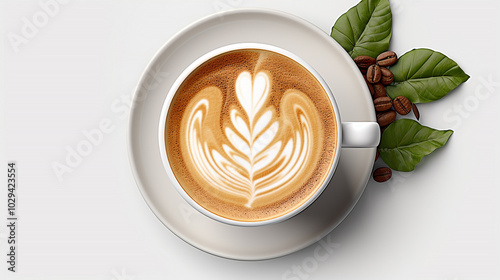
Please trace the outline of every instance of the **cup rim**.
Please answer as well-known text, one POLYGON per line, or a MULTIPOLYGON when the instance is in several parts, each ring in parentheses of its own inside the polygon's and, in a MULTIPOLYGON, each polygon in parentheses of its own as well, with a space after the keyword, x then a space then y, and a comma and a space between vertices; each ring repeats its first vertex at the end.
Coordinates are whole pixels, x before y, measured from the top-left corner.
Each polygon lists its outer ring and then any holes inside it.
POLYGON ((230 225, 248 227, 261 226, 278 223, 289 219, 299 214, 312 204, 323 192, 329 184, 338 165, 342 144, 342 128, 339 110, 335 99, 331 90, 326 82, 317 71, 300 57, 289 51, 273 45, 260 43, 235 43, 217 48, 199 57, 183 70, 169 89, 161 110, 158 133, 158 141, 161 159, 165 170, 170 180, 178 192, 188 204, 204 215, 214 220, 230 225), (166 132, 166 119, 172 100, 183 81, 198 67, 212 58, 230 51, 241 50, 247 49, 258 49, 270 51, 283 55, 293 60, 301 65, 309 71, 317 80, 326 92, 334 111, 337 129, 337 141, 332 164, 322 184, 309 199, 291 211, 281 216, 265 220, 257 221, 241 221, 229 219, 218 215, 204 208, 188 195, 175 176, 170 165, 166 151, 166 145, 164 136, 166 132))

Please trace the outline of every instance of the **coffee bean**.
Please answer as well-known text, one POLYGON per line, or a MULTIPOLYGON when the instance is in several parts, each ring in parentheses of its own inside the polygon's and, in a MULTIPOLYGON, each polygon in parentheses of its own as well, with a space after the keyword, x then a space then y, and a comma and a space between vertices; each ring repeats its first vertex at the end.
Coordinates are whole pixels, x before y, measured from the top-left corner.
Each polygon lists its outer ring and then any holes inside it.
POLYGON ((412 109, 417 120, 419 120, 420 116, 418 109, 416 105, 417 104, 412 104, 412 109))
POLYGON ((376 83, 378 84, 373 84, 374 91, 373 98, 375 99, 381 97, 385 97, 387 96, 385 87, 380 83, 376 83))
POLYGON ((396 118, 396 112, 392 110, 387 110, 389 111, 382 112, 377 114, 377 121, 381 127, 386 126, 392 123, 396 118))
POLYGON ((394 108, 399 114, 404 115, 408 114, 411 111, 412 107, 411 102, 406 97, 402 96, 399 96, 394 99, 393 104, 394 108))
POLYGON ((366 69, 371 65, 375 64, 376 62, 377 61, 373 58, 372 57, 363 55, 364 56, 357 56, 354 60, 357 65, 360 69, 366 69))
POLYGON ((381 75, 382 75, 381 79, 381 83, 384 85, 388 85, 392 83, 394 80, 394 76, 392 72, 388 69, 384 67, 380 67, 381 71, 381 75))
POLYGON ((380 154, 379 153, 378 149, 377 148, 376 154, 375 161, 378 159, 380 154))
POLYGON ((374 89, 373 85, 370 83, 368 81, 365 75, 363 75, 365 81, 367 85, 371 95, 373 96, 375 92, 374 89))
POLYGON ((397 61, 397 56, 395 52, 391 51, 387 51, 378 55, 376 61, 379 66, 383 66, 384 67, 394 65, 397 61))
POLYGON ((386 97, 380 97, 375 99, 374 101, 374 105, 375 109, 377 112, 381 112, 389 110, 392 106, 392 101, 390 97, 384 96, 386 97))
POLYGON ((368 67, 366 76, 367 76, 368 81, 373 84, 376 83, 378 83, 380 80, 382 75, 381 74, 380 68, 377 64, 373 64, 368 67))
POLYGON ((376 182, 384 182, 388 180, 392 177, 392 171, 390 168, 386 167, 382 167, 377 169, 373 172, 373 177, 376 182))

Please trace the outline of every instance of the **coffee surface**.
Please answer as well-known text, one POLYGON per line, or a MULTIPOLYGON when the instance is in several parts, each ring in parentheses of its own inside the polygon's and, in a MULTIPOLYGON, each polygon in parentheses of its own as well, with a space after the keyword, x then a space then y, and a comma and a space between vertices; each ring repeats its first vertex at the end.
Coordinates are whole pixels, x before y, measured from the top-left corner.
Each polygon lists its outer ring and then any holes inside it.
POLYGON ((191 198, 208 211, 228 219, 239 221, 262 221, 281 216, 292 211, 309 199, 324 182, 334 159, 338 135, 334 111, 328 95, 316 78, 304 67, 286 56, 266 50, 247 49, 228 52, 217 56, 202 64, 185 79, 175 94, 167 114, 165 140, 168 160, 176 179, 191 198))

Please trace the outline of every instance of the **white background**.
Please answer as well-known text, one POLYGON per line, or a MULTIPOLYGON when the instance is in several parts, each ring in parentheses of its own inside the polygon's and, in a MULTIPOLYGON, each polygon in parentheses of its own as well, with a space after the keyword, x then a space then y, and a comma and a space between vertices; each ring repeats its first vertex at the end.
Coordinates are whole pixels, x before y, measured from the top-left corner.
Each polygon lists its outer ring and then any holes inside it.
POLYGON ((500 279, 500 155, 499 128, 500 84, 498 19, 500 8, 499 1, 415 0, 391 1, 393 13, 393 33, 391 49, 401 55, 412 48, 425 47, 442 52, 457 62, 472 78, 440 101, 420 105, 421 123, 431 127, 456 131, 447 145, 430 156, 412 173, 396 173, 390 182, 379 184, 371 181, 358 205, 343 223, 325 238, 336 247, 320 258, 315 254, 316 244, 294 254, 269 261, 247 262, 227 260, 201 252, 176 237, 156 219, 140 195, 129 167, 126 143, 127 108, 133 90, 148 62, 159 48, 173 35, 191 22, 220 10, 247 7, 264 7, 288 12, 308 20, 327 33, 340 15, 356 4, 358 0, 322 1, 260 1, 236 0, 181 1, 72 1, 52 7, 53 13, 44 21, 43 1, 2 1, 0 5, 0 78, 0 127, 2 182, 6 182, 6 162, 14 159, 18 167, 18 260, 16 273, 7 272, 6 183, 0 191, 0 225, 0 279, 111 279, 115 280, 146 279, 437 279, 500 279), (52 166, 56 163, 64 163, 69 152, 85 139, 84 131, 97 129, 102 121, 110 123, 111 128, 82 160, 58 179, 52 166), (27 21, 39 23, 27 38, 22 33, 27 21), (22 44, 10 42, 15 35, 24 37, 22 44))

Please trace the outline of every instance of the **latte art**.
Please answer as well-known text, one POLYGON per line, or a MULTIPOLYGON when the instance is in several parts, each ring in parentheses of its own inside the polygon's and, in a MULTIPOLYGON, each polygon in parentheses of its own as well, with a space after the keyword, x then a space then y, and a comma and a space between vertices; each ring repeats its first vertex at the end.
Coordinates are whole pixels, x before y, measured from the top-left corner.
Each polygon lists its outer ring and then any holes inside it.
POLYGON ((258 72, 253 79, 251 73, 244 71, 236 79, 235 94, 241 107, 234 106, 230 111, 229 120, 223 120, 223 124, 218 123, 222 99, 220 89, 211 87, 201 90, 188 106, 193 109, 185 111, 182 123, 186 130, 180 133, 186 135, 185 142, 186 155, 196 168, 197 176, 219 190, 237 198, 246 199, 245 207, 251 208, 253 203, 275 193, 302 178, 309 176, 313 170, 306 165, 312 157, 318 157, 319 150, 314 151, 313 138, 319 137, 320 131, 314 129, 313 124, 320 121, 319 115, 313 104, 305 94, 296 90, 289 90, 284 94, 280 104, 282 115, 278 117, 275 109, 268 102, 270 87, 270 79, 266 73, 258 72), (224 139, 220 142, 214 137, 222 127, 224 139), (206 121, 215 115, 214 121, 206 121))
POLYGON ((271 51, 255 49, 245 49, 223 53, 204 62, 189 74, 180 85, 173 96, 167 114, 165 126, 165 146, 169 164, 176 180, 188 196, 200 206, 219 216, 236 221, 264 221, 289 213, 311 198, 322 185, 334 160, 337 141, 337 131, 335 113, 328 95, 318 80, 304 67, 288 57, 271 51))

